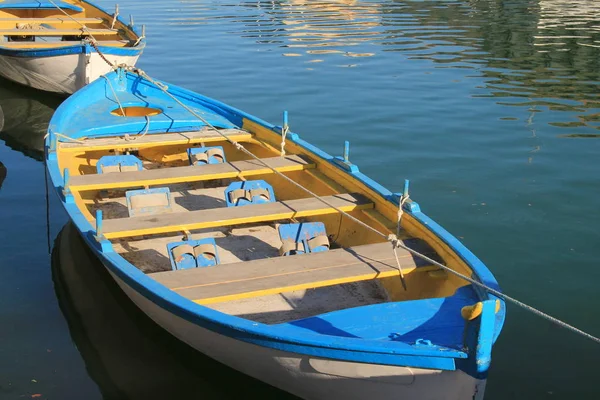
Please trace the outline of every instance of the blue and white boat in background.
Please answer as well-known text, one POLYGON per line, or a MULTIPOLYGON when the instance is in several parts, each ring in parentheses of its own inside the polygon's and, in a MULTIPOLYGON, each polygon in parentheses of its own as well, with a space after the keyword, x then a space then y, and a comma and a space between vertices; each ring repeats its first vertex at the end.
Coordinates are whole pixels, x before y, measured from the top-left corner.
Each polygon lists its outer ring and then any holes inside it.
POLYGON ((74 94, 59 107, 52 118, 44 148, 51 180, 77 230, 127 296, 156 323, 193 348, 237 370, 305 399, 483 399, 493 346, 503 328, 506 303, 481 288, 481 284, 499 291, 498 283, 484 264, 454 237, 429 217, 408 196, 408 186, 402 194, 392 193, 360 172, 347 156, 334 158, 288 130, 287 115, 278 127, 222 103, 178 87, 155 81, 137 69, 115 70, 74 94), (475 284, 456 275, 468 276, 475 284))
POLYGON ((135 65, 146 44, 143 31, 133 26, 133 22, 127 23, 118 16, 118 6, 112 14, 89 2, 78 0, 0 0, 0 76, 24 85, 45 91, 70 94, 111 70, 113 65, 135 65))

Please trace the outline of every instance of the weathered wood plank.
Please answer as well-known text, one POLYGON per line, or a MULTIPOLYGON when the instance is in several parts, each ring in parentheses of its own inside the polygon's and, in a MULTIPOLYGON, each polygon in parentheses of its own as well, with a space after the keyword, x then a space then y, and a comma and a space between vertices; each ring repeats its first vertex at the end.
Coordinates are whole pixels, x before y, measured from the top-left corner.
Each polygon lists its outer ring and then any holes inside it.
MULTIPOLYGON (((71 177, 70 188, 77 191, 126 188, 171 184, 219 179, 242 177, 273 173, 274 172, 256 160, 245 160, 228 163, 166 168, 129 172, 81 175, 71 177)), ((315 164, 309 162, 296 155, 281 157, 276 157, 261 159, 268 165, 280 172, 298 171, 311 168, 315 168, 315 164)))
POLYGON ((236 141, 252 139, 252 135, 248 132, 236 129, 223 129, 218 132, 211 129, 204 129, 199 131, 191 132, 152 134, 137 138, 134 135, 135 140, 127 140, 122 137, 114 138, 116 137, 79 140, 81 142, 61 142, 59 146, 60 150, 77 151, 92 151, 118 149, 139 148, 160 145, 164 145, 191 144, 205 142, 224 141, 222 134, 236 141))
MULTIPOLYGON (((397 265, 390 242, 352 247, 348 249, 337 249, 319 253, 265 259, 222 265, 212 268, 201 268, 177 271, 162 272, 149 275, 157 281, 185 297, 201 304, 207 304, 230 300, 280 293, 288 291, 313 288, 384 277, 399 276, 397 265)), ((408 274, 416 270, 425 271, 437 269, 437 267, 428 267, 428 263, 411 255, 407 250, 397 249, 404 273, 408 274)), ((405 245, 439 260, 432 249, 425 242, 415 239, 403 240, 405 245)))
MULTIPOLYGON (((329 214, 339 212, 315 198, 307 198, 270 203, 192 211, 188 212, 105 220, 103 231, 105 237, 111 239, 151 234, 157 234, 241 224, 272 221, 329 214)), ((373 203, 360 194, 340 194, 322 197, 334 206, 346 212, 374 207, 373 203)))

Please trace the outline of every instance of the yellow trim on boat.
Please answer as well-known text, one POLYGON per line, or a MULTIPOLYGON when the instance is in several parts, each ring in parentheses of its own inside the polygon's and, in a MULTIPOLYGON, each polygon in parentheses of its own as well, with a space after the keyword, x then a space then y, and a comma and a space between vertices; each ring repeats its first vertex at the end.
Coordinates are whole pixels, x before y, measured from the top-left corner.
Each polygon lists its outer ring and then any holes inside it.
MULTIPOLYGON (((483 302, 478 302, 471 306, 464 306, 461 310, 461 315, 465 320, 470 321, 480 316, 483 310, 483 302)), ((495 314, 501 309, 501 304, 499 300, 496 300, 495 314)))

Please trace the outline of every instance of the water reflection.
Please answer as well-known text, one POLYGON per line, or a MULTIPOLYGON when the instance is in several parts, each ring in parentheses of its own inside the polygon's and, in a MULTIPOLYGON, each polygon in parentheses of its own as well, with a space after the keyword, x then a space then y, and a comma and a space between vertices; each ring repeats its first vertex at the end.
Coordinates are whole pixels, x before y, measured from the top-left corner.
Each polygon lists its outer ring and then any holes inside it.
POLYGON ((17 85, 0 78, 0 116, 0 138, 10 147, 28 156, 40 161, 43 159, 43 138, 46 132, 51 116, 62 100, 62 98, 17 85))
MULTIPOLYGON (((471 95, 477 98, 492 98, 501 106, 509 106, 503 119, 528 119, 521 112, 511 111, 510 106, 518 106, 526 112, 563 111, 546 116, 543 123, 570 130, 577 129, 579 135, 600 128, 600 101, 598 91, 600 80, 600 5, 592 1, 543 0, 467 1, 448 0, 402 1, 306 0, 222 2, 202 2, 186 0, 191 12, 184 16, 178 15, 169 19, 170 24, 185 24, 222 25, 227 34, 250 40, 282 55, 298 57, 310 70, 330 66, 360 66, 388 52, 398 55, 398 62, 409 60, 429 60, 438 68, 464 69, 474 88, 471 95), (352 57, 344 62, 342 57, 352 57)), ((400 72, 396 66, 389 64, 385 73, 392 75, 400 72)))
POLYGON ((2 187, 2 185, 7 175, 7 170, 4 164, 0 161, 0 190, 2 187))
POLYGON ((89 374, 99 386, 105 399, 173 399, 177 398, 230 399, 252 396, 267 398, 295 398, 204 357, 177 340, 150 320, 123 294, 95 256, 89 251, 70 222, 63 229, 56 240, 52 258, 52 271, 55 288, 61 310, 67 321, 72 338, 84 359, 89 374))

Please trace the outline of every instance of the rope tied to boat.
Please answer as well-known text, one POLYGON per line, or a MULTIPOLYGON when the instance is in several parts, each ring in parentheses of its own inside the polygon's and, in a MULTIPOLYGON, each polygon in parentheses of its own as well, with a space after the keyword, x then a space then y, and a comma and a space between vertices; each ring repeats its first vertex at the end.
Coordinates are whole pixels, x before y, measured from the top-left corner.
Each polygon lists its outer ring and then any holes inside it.
POLYGON ((97 53, 101 58, 104 61, 111 67, 115 69, 119 66, 117 66, 109 60, 106 57, 103 53, 98 47, 97 42, 95 39, 91 38, 92 39, 87 39, 87 42, 95 49, 97 53))
MULTIPOLYGON (((87 26, 74 18, 52 0, 47 0, 52 4, 66 16, 74 22, 80 25, 82 32, 86 33, 90 37, 83 40, 90 44, 101 58, 104 61, 111 67, 114 69, 118 67, 108 59, 98 47, 98 41, 87 27, 87 26)), ((113 30, 119 14, 119 9, 117 5, 115 14, 111 26, 113 30)), ((141 40, 145 39, 145 34, 143 33, 137 40, 133 45, 133 47, 137 46, 141 40)))
POLYGON ((119 5, 117 4, 116 3, 115 12, 113 15, 112 23, 111 24, 111 29, 114 29, 114 27, 117 21, 118 16, 120 15, 119 12, 119 5))
POLYGON ((409 192, 406 192, 400 197, 399 206, 397 214, 397 230, 396 235, 400 237, 401 225, 401 221, 404 214, 404 209, 403 211, 404 204, 408 201, 410 197, 408 193, 409 192))
POLYGON ((397 264, 398 271, 400 276, 401 283, 403 287, 404 291, 408 291, 405 278, 400 260, 397 253, 396 249, 400 247, 399 244, 399 240, 397 236, 393 234, 389 234, 391 235, 388 235, 387 239, 392 245, 392 250, 394 254, 397 264))
POLYGON ((135 43, 134 43, 132 47, 134 47, 138 45, 142 40, 146 38, 147 37, 143 34, 140 36, 139 36, 135 43))
POLYGON ((123 107, 116 93, 112 84, 106 75, 102 75, 102 76, 107 82, 119 107, 123 117, 127 116, 126 115, 123 107))
POLYGON ((126 133, 124 137, 126 141, 134 141, 138 139, 143 138, 148 132, 150 128, 150 120, 149 116, 144 116, 146 120, 146 125, 144 131, 141 135, 133 137, 126 133))
MULTIPOLYGON (((53 135, 57 137, 63 138, 75 143, 83 144, 87 143, 85 141, 77 139, 64 135, 60 133, 54 132, 53 135)), ((45 140, 48 138, 49 134, 48 133, 42 138, 45 140)))
POLYGON ((289 126, 286 124, 285 123, 282 127, 282 136, 281 147, 280 152, 282 157, 286 155, 285 149, 286 141, 286 137, 289 131, 289 126))
MULTIPOLYGON (((228 137, 204 118, 182 102, 176 97, 167 91, 168 87, 155 80, 146 74, 143 70, 133 67, 126 67, 126 69, 146 79, 160 89, 169 97, 201 121, 208 127, 224 138, 228 142, 235 146, 235 148, 245 153, 280 177, 291 183, 316 199, 358 224, 380 236, 386 240, 392 243, 395 256, 399 266, 399 260, 396 253, 396 248, 401 248, 407 251, 413 255, 455 276, 468 282, 505 301, 520 307, 530 312, 559 326, 600 344, 600 338, 599 338, 588 333, 537 309, 497 290, 483 283, 465 275, 407 246, 399 239, 397 235, 391 234, 387 235, 337 207, 302 185, 277 170, 248 150, 244 146, 228 137)), ((404 203, 408 201, 408 196, 404 196, 404 199, 400 201, 400 208, 402 209, 404 203)), ((399 217, 402 218, 403 211, 399 212, 399 217)))

